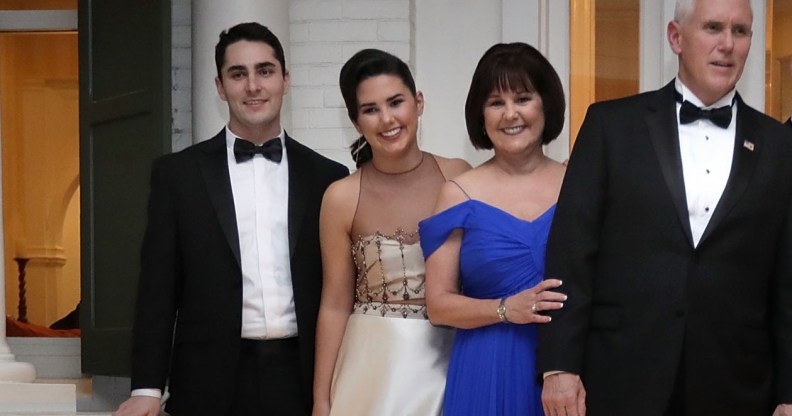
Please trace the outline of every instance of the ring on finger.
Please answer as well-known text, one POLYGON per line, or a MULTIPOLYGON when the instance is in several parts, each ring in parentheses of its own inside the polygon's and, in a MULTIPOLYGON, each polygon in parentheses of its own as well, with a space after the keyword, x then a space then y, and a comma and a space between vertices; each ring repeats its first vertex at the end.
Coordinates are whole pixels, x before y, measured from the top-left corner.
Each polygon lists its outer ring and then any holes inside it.
POLYGON ((534 303, 531 308, 532 313, 536 313, 537 311, 537 305, 538 304, 534 303))

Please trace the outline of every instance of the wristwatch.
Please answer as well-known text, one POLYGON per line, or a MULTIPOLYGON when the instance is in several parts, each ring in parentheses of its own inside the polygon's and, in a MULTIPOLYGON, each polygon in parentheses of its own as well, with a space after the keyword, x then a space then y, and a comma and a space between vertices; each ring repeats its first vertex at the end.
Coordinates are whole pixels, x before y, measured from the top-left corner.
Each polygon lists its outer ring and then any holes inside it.
POLYGON ((499 307, 498 305, 497 312, 498 316, 501 322, 507 323, 509 322, 506 316, 507 308, 505 303, 506 299, 506 297, 504 297, 500 299, 499 307))

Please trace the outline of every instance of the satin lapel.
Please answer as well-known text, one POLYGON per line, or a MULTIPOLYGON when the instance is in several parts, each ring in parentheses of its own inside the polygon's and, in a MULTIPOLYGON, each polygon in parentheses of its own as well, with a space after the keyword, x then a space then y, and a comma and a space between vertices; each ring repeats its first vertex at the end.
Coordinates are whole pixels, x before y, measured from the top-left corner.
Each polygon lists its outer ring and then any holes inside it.
POLYGON ((680 222, 680 225, 684 230, 689 242, 693 246, 692 236, 688 212, 679 144, 673 82, 657 92, 656 100, 651 102, 650 111, 646 118, 649 136, 655 150, 667 186, 680 222))
POLYGON ((308 194, 315 191, 311 186, 310 178, 312 178, 314 168, 313 164, 306 154, 293 139, 286 135, 286 150, 289 164, 288 219, 288 226, 290 257, 293 258, 296 244, 302 225, 305 212, 308 194))
POLYGON ((730 175, 722 195, 699 243, 699 247, 727 215, 735 205, 747 187, 755 170, 762 148, 759 134, 758 125, 748 112, 739 94, 737 100, 737 106, 736 129, 734 145, 734 152, 730 175))
POLYGON ((237 263, 241 266, 239 239, 233 196, 228 166, 225 136, 225 129, 209 141, 203 149, 203 157, 200 161, 201 169, 208 193, 217 214, 218 220, 228 243, 234 254, 237 263))

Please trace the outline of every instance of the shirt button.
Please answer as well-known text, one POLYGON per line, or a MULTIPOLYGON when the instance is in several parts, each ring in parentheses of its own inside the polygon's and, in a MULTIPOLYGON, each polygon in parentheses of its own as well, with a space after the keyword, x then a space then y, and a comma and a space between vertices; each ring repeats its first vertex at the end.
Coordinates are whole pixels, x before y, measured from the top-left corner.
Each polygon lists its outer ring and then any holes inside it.
POLYGON ((710 170, 708 169, 706 169, 706 173, 709 174, 710 174, 710 170))
POLYGON ((705 207, 705 212, 709 212, 710 208, 709 207, 705 207))

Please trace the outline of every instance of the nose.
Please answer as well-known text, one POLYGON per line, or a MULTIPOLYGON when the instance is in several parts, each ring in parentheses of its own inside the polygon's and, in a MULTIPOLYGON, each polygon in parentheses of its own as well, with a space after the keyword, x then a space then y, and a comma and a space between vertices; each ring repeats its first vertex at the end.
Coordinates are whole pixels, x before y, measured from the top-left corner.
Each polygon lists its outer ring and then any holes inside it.
POLYGON ((723 30, 719 45, 721 50, 729 51, 734 48, 734 35, 731 29, 727 30, 723 30))
POLYGON ((388 124, 394 120, 394 119, 393 115, 389 109, 386 108, 382 110, 380 114, 382 123, 384 124, 388 124))
POLYGON ((517 114, 517 110, 515 105, 512 101, 507 101, 504 106, 504 111, 503 115, 504 119, 510 120, 516 118, 517 114))
POLYGON ((261 90, 261 87, 257 77, 255 75, 247 77, 247 81, 245 85, 246 90, 250 93, 255 93, 261 90))

